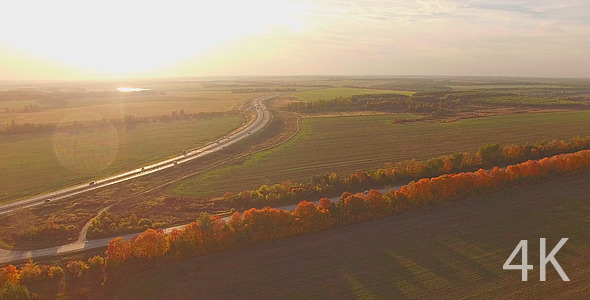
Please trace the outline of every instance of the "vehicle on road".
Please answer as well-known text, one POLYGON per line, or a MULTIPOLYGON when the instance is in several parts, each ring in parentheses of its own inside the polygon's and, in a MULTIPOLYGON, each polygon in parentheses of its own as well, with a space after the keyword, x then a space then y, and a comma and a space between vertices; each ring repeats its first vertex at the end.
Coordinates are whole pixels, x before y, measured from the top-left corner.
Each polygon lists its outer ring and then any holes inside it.
MULTIPOLYGON (((212 149, 208 146, 195 151, 194 153, 189 150, 180 150, 184 153, 186 151, 186 155, 178 157, 172 160, 172 165, 169 160, 163 161, 150 166, 144 166, 140 167, 139 172, 135 169, 124 173, 107 178, 103 178, 98 181, 91 181, 86 184, 82 183, 85 187, 76 186, 72 188, 55 191, 60 193, 60 199, 94 190, 98 186, 103 187, 112 185, 151 173, 166 169, 170 167, 175 167, 181 162, 185 162, 194 158, 187 155, 190 154, 200 154, 193 157, 196 158, 213 152, 226 150, 226 145, 221 148, 216 147, 212 149), (149 168, 150 172, 143 172, 148 170, 149 168)), ((0 215, 12 212, 17 207, 30 207, 46 203, 45 199, 52 199, 39 196, 29 199, 24 199, 8 205, 0 205, 0 215)), ((246 131, 248 135, 256 132, 269 122, 269 117, 258 110, 256 122, 247 126, 246 131), (263 124, 258 123, 259 121, 263 124)), ((230 144, 234 137, 240 140, 243 136, 244 132, 236 132, 231 135, 224 138, 220 138, 216 140, 217 144, 221 145, 226 143, 230 144), (224 142, 227 137, 228 142, 224 142)), ((255 102, 259 109, 264 108, 255 102)))

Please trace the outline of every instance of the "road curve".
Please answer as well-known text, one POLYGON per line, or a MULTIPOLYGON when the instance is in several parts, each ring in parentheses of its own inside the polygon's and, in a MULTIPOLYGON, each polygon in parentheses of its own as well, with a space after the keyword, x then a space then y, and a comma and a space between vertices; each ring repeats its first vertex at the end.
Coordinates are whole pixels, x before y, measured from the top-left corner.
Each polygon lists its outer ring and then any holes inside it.
MULTIPOLYGON (((22 261, 31 258, 54 256, 83 251, 91 249, 99 248, 108 246, 109 242, 116 237, 110 237, 101 239, 80 241, 65 245, 42 249, 26 251, 16 251, 0 249, 0 264, 5 264, 22 261)), ((183 229, 187 224, 165 228, 163 232, 168 233, 175 229, 183 229)), ((278 207, 277 209, 292 211, 296 209, 297 204, 278 207)), ((391 190, 399 190, 402 186, 397 186, 389 188, 383 188, 378 191, 384 193, 391 190)), ((124 235, 121 237, 124 239, 130 239, 139 235, 141 232, 124 235)), ((339 197, 328 198, 332 202, 337 202, 339 197)), ((227 216, 223 218, 227 222, 231 216, 227 216)), ((319 204, 319 200, 314 202, 317 206, 319 204)))
POLYGON ((276 95, 253 98, 251 109, 255 109, 257 113, 257 118, 250 124, 241 130, 200 148, 188 151, 184 154, 133 170, 91 182, 70 187, 6 204, 0 205, 0 215, 6 214, 18 209, 41 205, 48 201, 52 201, 61 200, 73 196, 143 176, 162 171, 221 150, 244 139, 251 134, 259 131, 270 121, 271 115, 262 101, 278 96, 276 95))

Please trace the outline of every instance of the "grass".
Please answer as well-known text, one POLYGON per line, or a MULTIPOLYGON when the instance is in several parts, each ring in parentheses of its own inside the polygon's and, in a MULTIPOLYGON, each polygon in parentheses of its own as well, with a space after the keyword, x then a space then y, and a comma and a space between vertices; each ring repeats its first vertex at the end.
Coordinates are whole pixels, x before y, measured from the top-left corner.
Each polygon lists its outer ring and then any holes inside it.
POLYGON ((184 260, 154 264, 121 282, 116 294, 120 299, 174 299, 199 297, 215 299, 228 298, 319 298, 347 299, 360 298, 399 299, 508 299, 585 298, 590 284, 590 235, 588 214, 590 210, 590 174, 586 173, 463 201, 333 229, 309 235, 184 260), (550 263, 547 269, 547 282, 539 282, 539 238, 547 238, 549 252, 563 236, 570 239, 554 257, 572 281, 563 283, 550 263), (521 271, 502 269, 503 264, 520 240, 528 240, 529 263, 535 266, 528 274, 529 282, 521 282, 521 271))
MULTIPOLYGON (((173 111, 184 109, 186 113, 212 112, 229 111, 243 102, 261 95, 256 93, 240 94, 234 94, 229 91, 176 91, 161 95, 139 95, 132 93, 120 93, 116 96, 98 99, 88 98, 72 100, 68 100, 68 106, 59 108, 49 108, 36 112, 27 113, 17 112, 27 105, 31 104, 30 101, 20 101, 23 107, 13 107, 17 104, 0 104, 0 126, 10 122, 13 120, 18 123, 53 123, 108 119, 116 119, 131 115, 138 117, 145 116, 169 115, 173 111), (4 112, 2 108, 10 106, 18 111, 4 112)), ((39 108, 44 106, 38 103, 39 108)))
POLYGON ((565 100, 557 98, 538 97, 524 96, 502 96, 500 97, 493 97, 474 100, 473 101, 481 102, 485 103, 508 104, 534 105, 564 105, 581 104, 575 101, 565 100))
POLYGON ((3 112, 7 109, 11 110, 14 109, 19 109, 21 110, 26 107, 32 105, 38 105, 36 106, 41 107, 45 106, 34 100, 19 100, 15 101, 0 101, 0 111, 3 112))
POLYGON ((83 131, 51 134, 28 134, 0 136, 0 183, 0 201, 5 202, 16 198, 98 178, 118 172, 138 167, 171 156, 179 155, 183 149, 190 149, 204 144, 228 133, 241 125, 244 120, 237 116, 206 119, 199 119, 166 123, 152 123, 141 125, 129 131, 112 128, 103 130, 83 131))
POLYGON ((394 93, 406 95, 410 96, 415 92, 405 91, 382 90, 372 89, 343 88, 330 88, 326 89, 321 89, 295 93, 290 95, 297 98, 302 101, 312 101, 329 100, 341 97, 349 97, 354 95, 373 94, 389 94, 394 93))
POLYGON ((470 84, 458 85, 452 84, 447 86, 455 90, 466 90, 489 89, 541 89, 546 88, 557 89, 555 88, 564 89, 568 89, 569 87, 563 85, 557 84, 532 84, 516 82, 512 84, 470 84))
POLYGON ((459 151, 474 151, 485 143, 497 143, 503 145, 514 143, 522 144, 535 142, 545 139, 569 139, 577 135, 584 136, 590 135, 590 111, 502 115, 482 118, 461 120, 449 123, 429 122, 419 122, 396 124, 392 121, 401 115, 390 115, 308 118, 302 120, 300 133, 291 140, 275 148, 250 156, 242 165, 234 165, 207 172, 192 178, 186 179, 170 190, 169 193, 184 195, 219 196, 228 191, 238 192, 244 189, 258 188, 261 184, 273 184, 288 180, 295 182, 308 181, 312 175, 330 172, 351 172, 357 169, 377 168, 388 162, 396 162, 412 158, 425 159, 459 151))

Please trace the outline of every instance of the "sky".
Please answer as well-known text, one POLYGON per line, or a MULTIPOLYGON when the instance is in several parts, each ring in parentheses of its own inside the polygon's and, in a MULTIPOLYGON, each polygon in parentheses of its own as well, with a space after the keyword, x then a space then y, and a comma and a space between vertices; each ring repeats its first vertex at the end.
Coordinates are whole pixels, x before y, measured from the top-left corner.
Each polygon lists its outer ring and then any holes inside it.
POLYGON ((4 0, 0 2, 0 80, 86 79, 195 76, 272 75, 424 75, 590 77, 590 1, 513 1, 501 0, 331 1, 293 0, 289 1, 169 0, 165 1, 147 0, 60 1, 4 0))

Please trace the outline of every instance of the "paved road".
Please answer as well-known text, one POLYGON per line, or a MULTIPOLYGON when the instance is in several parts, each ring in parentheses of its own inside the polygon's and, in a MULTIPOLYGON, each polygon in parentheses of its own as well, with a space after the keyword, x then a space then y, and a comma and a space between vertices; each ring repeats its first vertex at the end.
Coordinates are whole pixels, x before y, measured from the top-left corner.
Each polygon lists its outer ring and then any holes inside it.
POLYGON ((200 148, 188 151, 184 154, 146 166, 106 178, 83 184, 70 187, 10 203, 0 205, 0 215, 9 213, 17 209, 41 205, 48 201, 52 201, 61 200, 76 195, 108 186, 132 179, 168 169, 195 159, 211 154, 235 143, 262 129, 271 120, 271 115, 262 101, 275 97, 271 96, 260 97, 253 100, 253 105, 251 108, 256 110, 257 114, 256 120, 241 130, 212 143, 200 148))
MULTIPOLYGON (((53 256, 76 252, 79 252, 91 249, 106 247, 113 238, 113 237, 101 239, 80 241, 70 244, 50 248, 28 251, 13 251, 0 249, 0 264, 6 264, 8 263, 22 261, 28 258, 35 258, 53 256)), ((187 224, 180 225, 166 228, 165 227, 164 232, 168 233, 175 229, 183 229, 187 224)), ((297 204, 279 207, 276 208, 284 210, 291 211, 296 210, 297 204)), ((391 188, 385 188, 378 190, 383 193, 384 193, 390 190, 399 190, 402 186, 398 186, 391 188)), ((130 239, 141 234, 139 233, 133 233, 122 236, 123 239, 130 239)), ((335 202, 339 201, 339 197, 334 197, 329 199, 330 201, 335 202)), ((231 216, 227 216, 222 219, 228 221, 231 216)), ((319 200, 314 202, 317 206, 319 204, 319 200)))

